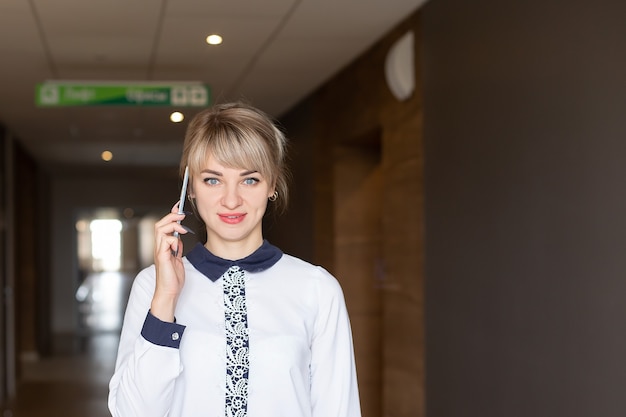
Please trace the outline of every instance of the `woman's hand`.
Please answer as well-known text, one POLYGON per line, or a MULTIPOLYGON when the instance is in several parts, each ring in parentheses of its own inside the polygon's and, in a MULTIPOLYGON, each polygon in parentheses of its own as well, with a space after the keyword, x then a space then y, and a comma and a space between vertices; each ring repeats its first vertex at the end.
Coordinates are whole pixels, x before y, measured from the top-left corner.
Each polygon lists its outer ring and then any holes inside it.
POLYGON ((154 253, 156 272, 156 286, 151 306, 151 313, 160 320, 168 322, 174 322, 174 313, 178 297, 184 285, 185 276, 184 267, 182 260, 183 246, 182 242, 175 233, 183 234, 188 233, 186 229, 177 222, 184 220, 185 214, 178 214, 178 203, 172 207, 171 212, 158 221, 155 225, 155 248, 154 253))

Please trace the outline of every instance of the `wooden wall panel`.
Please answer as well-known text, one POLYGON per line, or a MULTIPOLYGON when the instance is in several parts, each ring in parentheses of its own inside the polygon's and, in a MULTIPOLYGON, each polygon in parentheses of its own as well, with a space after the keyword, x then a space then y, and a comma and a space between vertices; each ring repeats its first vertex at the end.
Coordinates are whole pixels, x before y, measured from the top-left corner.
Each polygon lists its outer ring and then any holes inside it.
POLYGON ((419 81, 419 12, 416 12, 317 91, 309 99, 313 104, 311 125, 314 132, 315 260, 337 276, 343 287, 352 321, 363 411, 363 417, 393 416, 398 417, 423 416, 425 412, 424 395, 424 372, 423 217, 423 166, 421 89, 419 81), (413 96, 401 103, 393 97, 385 81, 384 66, 386 56, 392 45, 408 31, 413 31, 415 38, 415 73, 418 84, 413 96))

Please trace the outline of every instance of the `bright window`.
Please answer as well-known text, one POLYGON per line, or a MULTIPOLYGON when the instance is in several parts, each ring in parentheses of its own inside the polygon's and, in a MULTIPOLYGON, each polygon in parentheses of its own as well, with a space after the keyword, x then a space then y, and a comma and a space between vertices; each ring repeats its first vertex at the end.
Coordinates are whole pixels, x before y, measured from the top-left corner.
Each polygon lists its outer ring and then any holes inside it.
POLYGON ((119 271, 121 264, 121 238, 122 224, 120 220, 114 219, 97 219, 90 222, 91 239, 93 266, 93 271, 119 271))

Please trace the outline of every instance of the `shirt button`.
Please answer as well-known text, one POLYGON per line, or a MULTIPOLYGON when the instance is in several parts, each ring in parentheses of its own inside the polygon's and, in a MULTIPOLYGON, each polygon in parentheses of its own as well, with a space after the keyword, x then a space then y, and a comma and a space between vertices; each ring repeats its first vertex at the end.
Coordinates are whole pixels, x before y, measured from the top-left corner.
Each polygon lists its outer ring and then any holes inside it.
POLYGON ((175 341, 179 339, 179 337, 180 337, 178 332, 173 332, 175 333, 172 333, 171 337, 173 341, 175 341))

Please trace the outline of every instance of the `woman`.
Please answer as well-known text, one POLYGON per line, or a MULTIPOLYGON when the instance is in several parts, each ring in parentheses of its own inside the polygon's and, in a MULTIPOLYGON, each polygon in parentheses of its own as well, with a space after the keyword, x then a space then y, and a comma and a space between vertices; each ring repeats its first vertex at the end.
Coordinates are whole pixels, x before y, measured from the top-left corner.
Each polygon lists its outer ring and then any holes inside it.
POLYGON ((255 108, 238 103, 215 106, 198 114, 188 125, 181 162, 181 174, 189 166, 189 198, 196 213, 206 226, 207 237, 204 245, 199 243, 183 258, 182 242, 176 235, 188 232, 180 223, 186 215, 178 213, 178 203, 155 226, 155 264, 139 273, 133 284, 123 324, 115 372, 110 382, 109 409, 114 417, 191 416, 248 417, 359 417, 360 410, 350 325, 341 288, 335 278, 322 268, 285 254, 262 237, 262 221, 269 201, 278 208, 283 207, 288 193, 285 160, 286 138, 267 115, 255 108))

